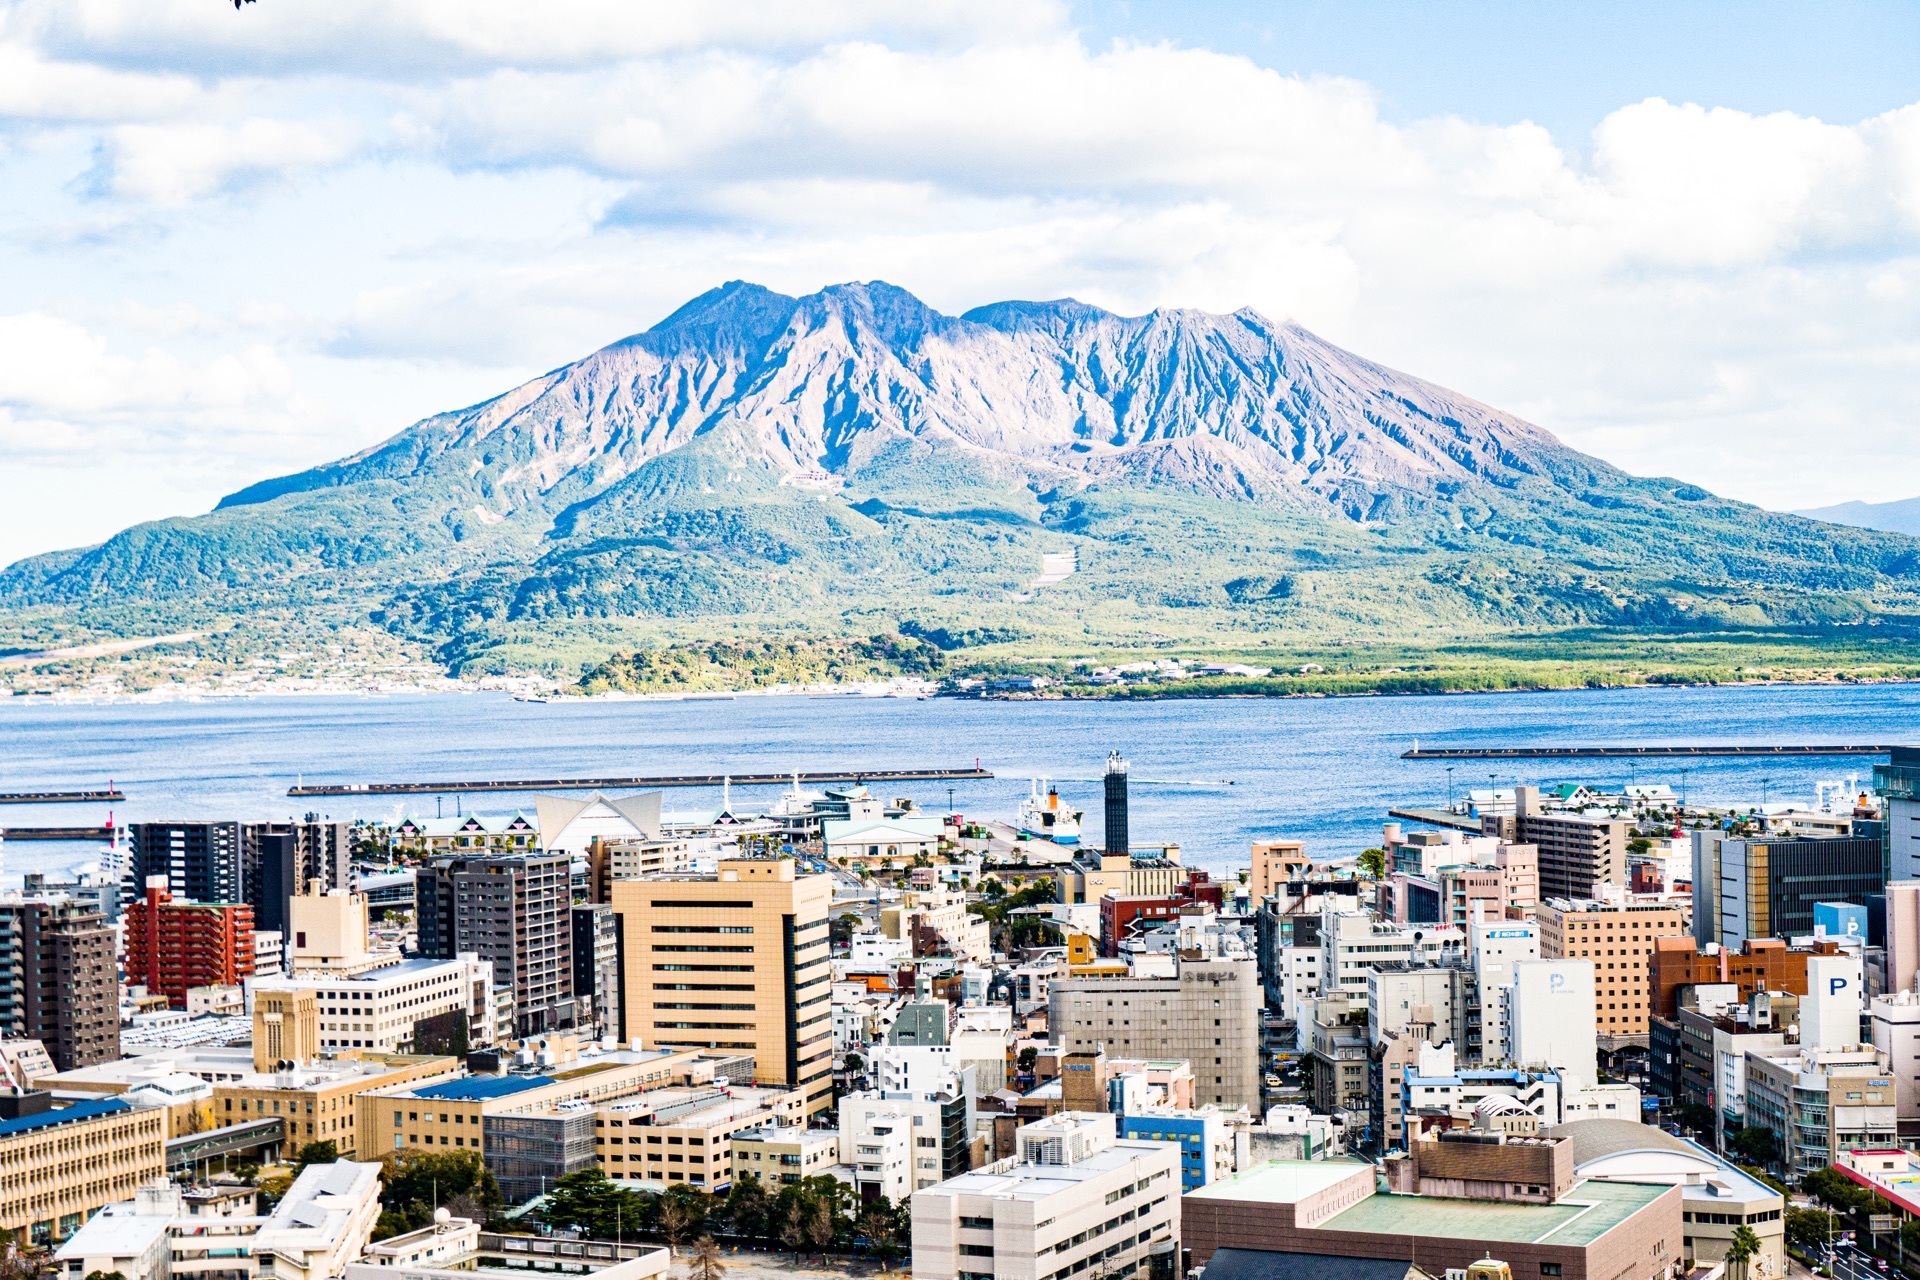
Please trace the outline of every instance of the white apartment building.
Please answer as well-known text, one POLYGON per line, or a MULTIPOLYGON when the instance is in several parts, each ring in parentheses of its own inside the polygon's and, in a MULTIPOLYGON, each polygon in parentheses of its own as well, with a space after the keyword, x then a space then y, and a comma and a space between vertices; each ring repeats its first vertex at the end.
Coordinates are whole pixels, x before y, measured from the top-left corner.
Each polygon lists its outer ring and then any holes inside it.
POLYGON ((1317 945, 1288 945, 1280 948, 1275 961, 1278 971, 1279 985, 1277 1005, 1282 1019, 1298 1023, 1301 1013, 1301 1002, 1317 998, 1321 993, 1321 948, 1317 945))
POLYGON ((916 1280, 1062 1280, 1079 1275, 1121 1278, 1147 1274, 1151 1258, 1160 1256, 1178 1273, 1181 1181, 1177 1143, 1117 1139, 1110 1115, 1065 1112, 1017 1130, 1018 1155, 914 1193, 912 1200, 913 1274, 916 1280))
POLYGON ((1464 956, 1465 933, 1450 925, 1402 926, 1376 923, 1371 913, 1328 913, 1321 916, 1321 956, 1322 994, 1344 991, 1357 1004, 1365 1002, 1368 971, 1382 964, 1405 964, 1420 967, 1464 956))
POLYGON ((416 1046, 416 1031, 423 1021, 461 1014, 467 1018, 469 1043, 474 1049, 495 1043, 493 966, 470 952, 450 960, 413 958, 357 973, 309 969, 291 977, 249 979, 248 1005, 259 991, 315 991, 321 1004, 320 1039, 323 1050, 367 1049, 388 1052, 411 1052, 416 1046))
POLYGON ((898 997, 873 994, 863 983, 835 983, 830 992, 835 1055, 854 1053, 864 1056, 872 1044, 884 1041, 902 1002, 898 997))
POLYGON ((1532 921, 1494 920, 1475 920, 1468 925, 1469 950, 1476 981, 1481 1033, 1481 1063, 1490 1064, 1511 1061, 1511 1055, 1502 993, 1511 980, 1512 964, 1540 959, 1539 927, 1532 921))
POLYGON ((880 1196, 897 1205, 911 1197, 915 1186, 914 1163, 915 1159, 914 1134, 909 1118, 888 1112, 865 1114, 859 1132, 850 1132, 843 1126, 837 1134, 839 1164, 849 1170, 856 1191, 864 1201, 880 1196))
POLYGON ((347 1264, 363 1254, 380 1213, 380 1164, 343 1161, 306 1167, 270 1215, 202 1215, 186 1211, 178 1188, 162 1179, 140 1189, 134 1201, 106 1206, 63 1245, 54 1258, 62 1275, 81 1276, 94 1271, 117 1271, 129 1280, 192 1280, 196 1277, 271 1276, 276 1280, 324 1280, 343 1275, 347 1264))
MULTIPOLYGON (((975 1131, 974 1099, 961 1082, 950 1077, 944 1090, 937 1092, 862 1092, 841 1097, 838 1111, 841 1140, 841 1162, 854 1168, 857 1182, 867 1176, 864 1167, 867 1157, 862 1146, 889 1145, 879 1141, 897 1130, 907 1139, 909 1190, 932 1185, 965 1170, 970 1166, 972 1137, 975 1131)), ((882 1191, 897 1203, 900 1197, 882 1187, 882 1191)), ((895 1153, 887 1151, 888 1171, 895 1153)))
POLYGON ((1888 1073, 1896 1080, 1897 1108, 1903 1138, 1909 1136, 1904 1132, 1920 1120, 1920 999, 1911 990, 1876 997, 1871 1001, 1872 1045, 1888 1063, 1888 1073))

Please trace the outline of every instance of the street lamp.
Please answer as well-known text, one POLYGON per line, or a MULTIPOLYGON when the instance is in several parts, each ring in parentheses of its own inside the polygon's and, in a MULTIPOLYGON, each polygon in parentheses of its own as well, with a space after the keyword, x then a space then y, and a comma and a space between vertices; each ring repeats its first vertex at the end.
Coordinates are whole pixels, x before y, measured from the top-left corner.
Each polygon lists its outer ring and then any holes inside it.
POLYGON ((1453 776, 1456 766, 1446 766, 1445 771, 1447 775, 1448 785, 1448 809, 1450 813, 1453 812, 1454 804, 1453 776))

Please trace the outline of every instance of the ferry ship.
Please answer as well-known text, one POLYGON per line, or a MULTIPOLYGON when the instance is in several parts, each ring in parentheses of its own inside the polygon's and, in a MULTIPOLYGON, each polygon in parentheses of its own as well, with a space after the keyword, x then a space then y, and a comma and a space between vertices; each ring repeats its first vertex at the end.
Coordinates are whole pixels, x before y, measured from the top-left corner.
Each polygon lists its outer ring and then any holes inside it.
POLYGON ((1047 839, 1062 845, 1078 845, 1080 837, 1082 812, 1065 807, 1053 785, 1049 782, 1044 795, 1040 791, 1038 779, 1033 781, 1030 796, 1023 801, 1019 812, 1018 829, 1029 836, 1047 839))

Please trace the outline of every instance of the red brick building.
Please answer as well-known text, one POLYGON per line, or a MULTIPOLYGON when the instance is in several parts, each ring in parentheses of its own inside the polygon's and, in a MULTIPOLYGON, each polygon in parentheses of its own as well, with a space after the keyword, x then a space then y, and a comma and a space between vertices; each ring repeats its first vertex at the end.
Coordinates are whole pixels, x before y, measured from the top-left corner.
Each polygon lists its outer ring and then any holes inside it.
POLYGON ((144 984, 151 994, 165 995, 173 1007, 184 1008, 188 989, 208 985, 237 985, 255 972, 254 912, 248 904, 200 903, 172 900, 165 877, 150 877, 145 897, 129 906, 124 916, 127 944, 126 972, 128 984, 144 984))
POLYGON ((1203 869, 1188 872, 1188 880, 1171 894, 1128 896, 1109 894, 1100 899, 1102 955, 1116 957, 1120 943, 1142 931, 1178 917, 1184 907, 1209 906, 1218 911, 1224 908, 1226 884, 1214 881, 1203 869))

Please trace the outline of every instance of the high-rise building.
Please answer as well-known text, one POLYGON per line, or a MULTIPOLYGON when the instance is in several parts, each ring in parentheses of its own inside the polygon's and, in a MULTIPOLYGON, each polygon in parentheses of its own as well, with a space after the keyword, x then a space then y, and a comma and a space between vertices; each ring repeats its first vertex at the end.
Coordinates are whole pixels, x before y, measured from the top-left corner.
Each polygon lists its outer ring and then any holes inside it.
POLYGON ((1563 1091, 1592 1088, 1597 1079, 1597 1036, 1594 1010, 1595 1000, 1594 969, 1590 959, 1518 960, 1512 966, 1506 1012, 1512 1062, 1519 1067, 1544 1067, 1560 1073, 1563 1091))
POLYGON ((1128 762, 1112 750, 1107 760, 1104 778, 1104 851, 1110 855, 1125 855, 1130 851, 1128 820, 1128 762))
POLYGON ((120 1057, 118 950, 116 933, 96 909, 59 899, 0 902, 0 1040, 40 1040, 57 1069, 64 1071, 120 1057))
POLYGON ((1623 819, 1599 818, 1570 813, 1544 812, 1539 808, 1538 787, 1520 785, 1516 790, 1513 843, 1534 845, 1537 850, 1540 900, 1555 898, 1588 899, 1600 896, 1599 885, 1608 884, 1623 887, 1627 884, 1626 845, 1632 834, 1633 822, 1623 819))
MULTIPOLYGON (((1704 934, 1696 918, 1695 936, 1732 948, 1747 939, 1786 938, 1813 934, 1813 906, 1819 902, 1864 902, 1867 896, 1882 893, 1885 886, 1885 852, 1878 834, 1841 837, 1809 838, 1788 836, 1726 837, 1717 841, 1717 868, 1696 867, 1696 872, 1717 870, 1718 897, 1710 904, 1713 935, 1704 934)), ((1711 850, 1705 842, 1696 842, 1696 856, 1704 860, 1711 850)))
POLYGON ((564 854, 522 854, 438 859, 417 871, 417 931, 420 956, 447 960, 469 952, 492 964, 496 990, 512 994, 515 1034, 522 1038, 576 1026, 580 1016, 575 999, 570 871, 570 858, 564 854))
POLYGON ((831 972, 827 922, 833 884, 826 874, 798 874, 794 861, 782 858, 721 858, 714 874, 670 874, 611 883, 611 905, 619 917, 625 977, 622 1002, 623 1039, 640 1038, 649 1049, 689 1047, 742 1050, 754 1054, 756 1082, 806 1089, 808 1114, 827 1108, 832 1096, 831 972))
POLYGON ((1875 764, 1873 771, 1873 790, 1882 798, 1885 808, 1884 833, 1886 874, 1889 881, 1908 881, 1920 879, 1920 747, 1894 747, 1888 764, 1875 764))
POLYGON ((621 1030, 621 973, 619 920, 609 903, 588 903, 572 905, 571 918, 575 997, 579 1004, 579 1017, 582 1027, 590 1025, 596 1037, 619 1037, 621 1030))
POLYGON ((254 968, 253 909, 244 903, 198 903, 173 900, 164 876, 150 877, 144 898, 128 906, 124 917, 127 950, 126 969, 128 982, 143 984, 151 994, 166 995, 173 1007, 184 1008, 188 988, 216 985, 237 985, 252 976, 254 968))
POLYGON ((284 940, 293 934, 291 899, 299 892, 299 867, 297 841, 290 832, 258 832, 250 843, 249 868, 246 900, 254 910, 256 927, 281 933, 284 940))
POLYGON ((127 872, 120 901, 127 904, 142 898, 151 877, 166 876, 168 891, 174 899, 201 902, 246 902, 241 823, 230 821, 193 822, 189 821, 133 822, 127 825, 127 872))
POLYGON ((245 883, 251 888, 266 872, 260 864, 270 837, 285 836, 292 840, 293 872, 287 878, 294 896, 316 886, 323 890, 352 888, 352 826, 350 822, 333 820, 308 812, 302 819, 242 823, 240 836, 241 858, 245 883))
POLYGON ((1596 1026, 1600 1036, 1612 1038, 1646 1036, 1651 1009, 1650 962, 1656 938, 1688 937, 1681 909, 1670 904, 1551 899, 1536 908, 1541 959, 1580 958, 1594 961, 1596 1026))
POLYGON ((1260 1011, 1263 994, 1254 960, 1181 960, 1173 978, 1072 978, 1054 981, 1050 987, 1049 1026, 1054 1042, 1065 1052, 1100 1050, 1115 1058, 1186 1059, 1192 1068, 1196 1102, 1259 1109, 1262 1076, 1259 1051, 1260 1011))

